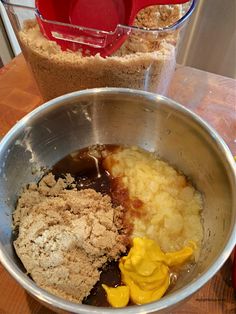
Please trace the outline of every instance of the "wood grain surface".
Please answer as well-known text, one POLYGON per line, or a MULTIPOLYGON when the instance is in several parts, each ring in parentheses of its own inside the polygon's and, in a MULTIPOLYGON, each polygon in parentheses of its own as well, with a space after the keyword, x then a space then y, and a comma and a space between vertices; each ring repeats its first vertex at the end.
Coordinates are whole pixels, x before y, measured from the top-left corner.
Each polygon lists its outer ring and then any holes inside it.
MULTIPOLYGON (((226 142, 234 155, 236 155, 236 80, 201 71, 188 67, 183 67, 179 66, 176 71, 169 92, 170 97, 197 113, 207 121, 219 132, 226 142)), ((19 56, 13 60, 10 64, 0 70, 0 137, 4 135, 16 122, 26 114, 42 103, 42 100, 30 72, 27 67, 23 56, 19 56)), ((231 277, 232 260, 230 257, 220 271, 200 290, 185 303, 175 310, 169 312, 172 314, 192 314, 198 313, 221 314, 232 314, 236 313, 236 300, 232 286, 231 277)), ((10 276, 0 264, 0 314, 53 314, 53 312, 44 307, 25 292, 10 276)))

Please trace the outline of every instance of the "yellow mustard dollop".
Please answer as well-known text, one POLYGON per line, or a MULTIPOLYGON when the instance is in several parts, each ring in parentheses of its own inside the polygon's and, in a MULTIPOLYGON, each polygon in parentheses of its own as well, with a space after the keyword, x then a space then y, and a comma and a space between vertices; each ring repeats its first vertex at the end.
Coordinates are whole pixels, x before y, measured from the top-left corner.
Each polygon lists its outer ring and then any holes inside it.
MULTIPOLYGON (((122 281, 129 289, 130 298, 134 304, 145 304, 159 299, 163 296, 170 284, 170 272, 169 267, 177 267, 183 265, 191 257, 196 246, 194 242, 189 243, 189 246, 184 247, 183 249, 175 252, 166 253, 162 252, 160 248, 155 241, 147 238, 133 238, 133 245, 128 255, 120 259, 119 266, 122 277, 122 281)), ((111 292, 106 288, 108 302, 113 306, 109 299, 111 299, 111 292)), ((118 302, 119 294, 117 291, 116 298, 116 302, 118 302)), ((114 295, 114 289, 117 289, 121 287, 113 288, 112 292, 114 295)))
POLYGON ((109 287, 107 285, 103 284, 102 285, 107 294, 107 299, 110 305, 114 307, 124 307, 128 304, 130 295, 129 294, 129 288, 126 286, 119 286, 115 288, 109 287))

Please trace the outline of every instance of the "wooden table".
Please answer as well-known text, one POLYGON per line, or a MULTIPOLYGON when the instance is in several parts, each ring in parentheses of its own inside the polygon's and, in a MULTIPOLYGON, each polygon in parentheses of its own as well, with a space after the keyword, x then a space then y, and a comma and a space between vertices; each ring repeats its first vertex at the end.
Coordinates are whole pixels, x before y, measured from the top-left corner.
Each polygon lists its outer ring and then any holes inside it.
MULTIPOLYGON (((201 71, 188 67, 183 67, 179 66, 176 71, 169 92, 169 96, 185 106, 196 112, 206 120, 219 132, 226 142, 234 155, 236 155, 236 80, 201 71)), ((16 122, 27 113, 42 103, 42 100, 35 84, 22 56, 19 56, 4 68, 0 69, 0 137, 4 135, 16 122)), ((198 313, 221 314, 231 314, 236 313, 236 301, 231 282, 231 272, 232 260, 230 257, 225 265, 214 277, 210 282, 206 285, 187 302, 176 310, 170 312, 170 314, 185 314, 198 313)), ((52 314, 53 312, 45 308, 32 298, 20 287, 0 265, 0 314, 52 314)))

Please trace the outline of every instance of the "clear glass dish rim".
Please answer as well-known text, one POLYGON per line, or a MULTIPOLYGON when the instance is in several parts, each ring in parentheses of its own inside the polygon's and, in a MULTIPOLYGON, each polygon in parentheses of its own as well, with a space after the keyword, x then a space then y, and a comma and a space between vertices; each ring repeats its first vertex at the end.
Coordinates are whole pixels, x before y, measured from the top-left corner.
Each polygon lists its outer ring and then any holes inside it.
POLYGON ((64 23, 52 20, 45 19, 42 14, 41 14, 37 8, 23 5, 19 4, 12 3, 8 1, 4 0, 0 0, 6 8, 7 6, 16 7, 29 10, 34 11, 37 16, 44 22, 52 24, 70 27, 74 29, 83 30, 93 31, 105 34, 109 34, 110 35, 115 33, 118 28, 123 29, 127 31, 139 31, 148 33, 152 33, 167 32, 175 30, 183 25, 193 13, 196 6, 198 0, 190 0, 190 5, 187 12, 177 21, 171 25, 166 27, 153 29, 143 28, 135 26, 130 26, 126 25, 118 24, 116 29, 114 31, 110 32, 100 30, 81 26, 72 24, 64 23))

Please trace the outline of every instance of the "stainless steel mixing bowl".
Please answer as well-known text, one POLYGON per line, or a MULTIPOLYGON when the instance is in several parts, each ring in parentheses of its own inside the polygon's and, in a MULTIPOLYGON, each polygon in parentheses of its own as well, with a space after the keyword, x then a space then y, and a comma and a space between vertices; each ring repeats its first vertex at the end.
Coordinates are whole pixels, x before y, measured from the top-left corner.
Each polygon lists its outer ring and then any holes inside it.
POLYGON ((2 263, 12 276, 32 295, 55 310, 63 309, 72 313, 149 313, 162 310, 169 312, 170 308, 180 303, 199 289, 218 271, 230 254, 236 242, 236 230, 235 226, 236 216, 236 177, 233 158, 226 145, 216 132, 197 116, 172 100, 152 94, 135 90, 106 88, 81 91, 62 96, 47 103, 30 113, 14 126, 1 142, 0 149, 0 258, 2 263), (54 296, 41 289, 23 272, 12 245, 12 219, 11 214, 15 207, 17 198, 23 186, 32 181, 37 181, 46 170, 66 155, 76 150, 96 143, 111 144, 137 145, 149 151, 156 151, 160 157, 185 173, 202 193, 204 198, 203 220, 204 224, 204 243, 199 261, 194 269, 179 280, 174 290, 170 292, 159 301, 140 306, 133 306, 123 309, 100 308, 84 305, 77 305, 54 296))

